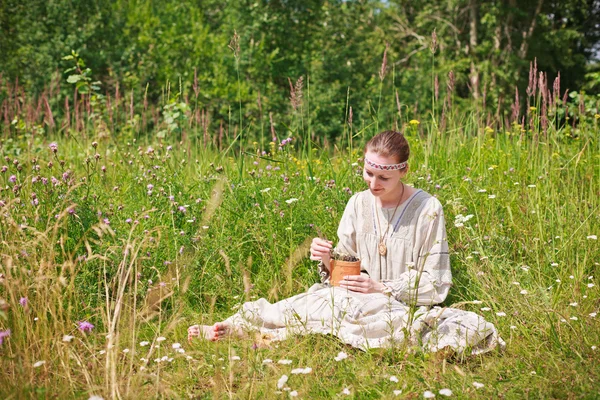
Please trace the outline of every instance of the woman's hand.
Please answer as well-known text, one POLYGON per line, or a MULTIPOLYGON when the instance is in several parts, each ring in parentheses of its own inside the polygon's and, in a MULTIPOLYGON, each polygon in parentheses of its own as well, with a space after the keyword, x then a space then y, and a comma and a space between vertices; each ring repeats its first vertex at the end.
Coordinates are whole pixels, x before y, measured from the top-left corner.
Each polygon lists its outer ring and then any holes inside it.
POLYGON ((330 257, 330 252, 332 248, 332 242, 327 240, 322 239, 318 237, 314 237, 312 241, 310 248, 310 259, 313 260, 322 261, 328 270, 329 269, 330 257))
POLYGON ((351 275, 343 277, 345 278, 339 282, 339 286, 355 292, 366 293, 382 293, 384 288, 383 284, 377 281, 373 280, 369 277, 364 275, 351 275))

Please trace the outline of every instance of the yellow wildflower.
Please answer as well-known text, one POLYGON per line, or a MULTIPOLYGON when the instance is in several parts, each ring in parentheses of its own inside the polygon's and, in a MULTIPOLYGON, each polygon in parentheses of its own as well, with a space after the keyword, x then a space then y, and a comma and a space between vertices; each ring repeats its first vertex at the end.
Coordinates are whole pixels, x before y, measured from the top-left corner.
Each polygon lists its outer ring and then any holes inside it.
POLYGON ((421 123, 417 120, 413 119, 414 120, 410 120, 409 123, 411 125, 415 126, 420 124, 421 123))

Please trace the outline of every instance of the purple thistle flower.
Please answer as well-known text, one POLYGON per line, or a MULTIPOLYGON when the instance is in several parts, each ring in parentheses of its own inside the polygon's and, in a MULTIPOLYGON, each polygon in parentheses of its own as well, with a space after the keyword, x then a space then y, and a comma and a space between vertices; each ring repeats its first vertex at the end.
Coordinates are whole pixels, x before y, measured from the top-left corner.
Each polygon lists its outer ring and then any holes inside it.
POLYGON ((129 224, 132 223, 132 219, 131 218, 127 218, 125 222, 129 224))
POLYGON ((152 184, 148 184, 147 187, 148 190, 151 191, 153 190, 154 186, 152 184))
POLYGON ((15 183, 17 179, 15 175, 11 175, 9 178, 9 182, 14 183, 15 183))
POLYGON ((3 173, 5 173, 8 169, 9 168, 5 165, 3 166, 2 167, 0 171, 3 173))
POLYGON ((57 153, 58 149, 58 146, 56 142, 51 142, 53 143, 50 143, 48 147, 50 148, 53 153, 57 153))
POLYGON ((179 206, 178 209, 180 212, 184 213, 188 210, 183 206, 179 206))
POLYGON ((11 333, 10 329, 4 331, 0 331, 0 345, 2 345, 4 340, 4 338, 9 337, 11 333))
POLYGON ((87 332, 91 332, 94 327, 94 325, 87 321, 82 321, 78 322, 78 329, 81 331, 85 333, 87 332))
POLYGON ((47 185, 48 183, 48 179, 44 177, 42 177, 41 180, 44 185, 47 185))
POLYGON ((21 297, 19 301, 19 303, 22 307, 26 307, 28 303, 28 301, 27 297, 21 297))
POLYGON ((108 224, 109 226, 110 222, 108 218, 104 218, 103 221, 107 226, 108 224))

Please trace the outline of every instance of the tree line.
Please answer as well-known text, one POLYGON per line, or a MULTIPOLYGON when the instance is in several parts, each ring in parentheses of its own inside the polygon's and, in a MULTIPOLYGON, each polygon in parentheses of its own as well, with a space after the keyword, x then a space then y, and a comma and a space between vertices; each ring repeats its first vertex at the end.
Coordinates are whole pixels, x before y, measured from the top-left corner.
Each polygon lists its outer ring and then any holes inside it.
POLYGON ((8 103, 18 87, 32 95, 54 94, 47 102, 57 115, 65 115, 65 98, 73 97, 73 86, 66 82, 70 61, 63 58, 75 50, 92 81, 98 81, 97 94, 127 97, 137 110, 152 104, 167 105, 176 98, 202 112, 201 117, 210 122, 210 129, 244 123, 268 128, 278 124, 280 130, 292 130, 293 115, 308 116, 313 134, 334 140, 353 121, 390 121, 427 111, 442 112, 450 106, 465 112, 477 108, 493 116, 510 114, 516 103, 524 109, 532 80, 530 67, 535 61, 535 71, 545 71, 548 83, 559 77, 560 91, 584 91, 595 97, 600 87, 600 76, 594 59, 600 33, 600 4, 592 0, 494 0, 424 0, 417 2, 406 0, 241 0, 226 2, 215 0, 58 0, 5 0, 0 5, 0 70, 2 77, 0 100, 8 103), (54 81, 58 89, 48 89, 54 81))

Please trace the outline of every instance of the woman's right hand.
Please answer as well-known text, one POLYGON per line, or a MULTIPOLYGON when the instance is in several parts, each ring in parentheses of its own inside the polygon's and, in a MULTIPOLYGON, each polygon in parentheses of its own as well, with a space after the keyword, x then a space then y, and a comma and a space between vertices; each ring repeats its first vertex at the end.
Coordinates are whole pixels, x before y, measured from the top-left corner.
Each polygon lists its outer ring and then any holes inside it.
POLYGON ((318 237, 314 237, 312 241, 310 248, 311 253, 310 258, 312 260, 322 261, 329 270, 330 252, 333 246, 333 242, 318 237))

